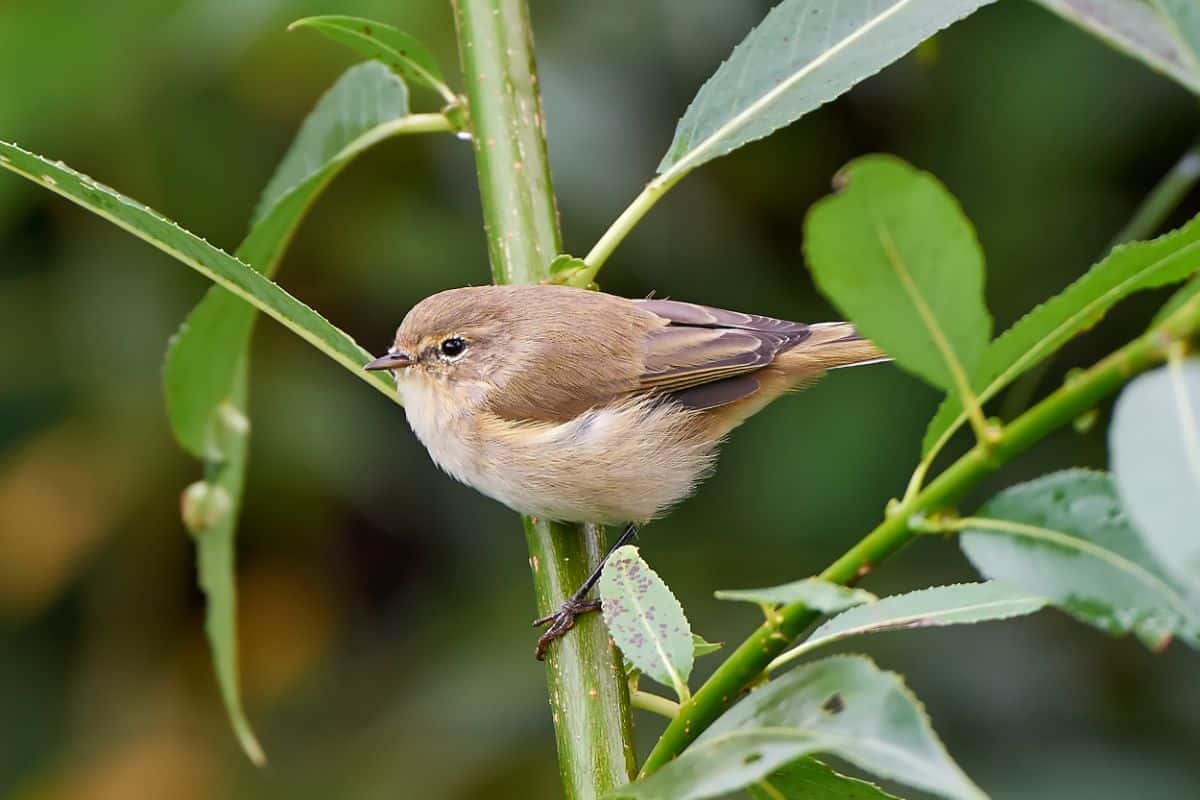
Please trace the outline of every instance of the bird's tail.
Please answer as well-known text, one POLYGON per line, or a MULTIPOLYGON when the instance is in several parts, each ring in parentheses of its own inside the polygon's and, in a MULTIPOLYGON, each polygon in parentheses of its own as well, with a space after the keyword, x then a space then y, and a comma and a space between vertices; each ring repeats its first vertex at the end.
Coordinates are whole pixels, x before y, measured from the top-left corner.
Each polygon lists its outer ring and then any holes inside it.
POLYGON ((825 370, 864 365, 890 361, 889 357, 870 341, 860 335, 852 324, 847 322, 812 323, 809 327, 812 335, 791 351, 802 358, 825 370))

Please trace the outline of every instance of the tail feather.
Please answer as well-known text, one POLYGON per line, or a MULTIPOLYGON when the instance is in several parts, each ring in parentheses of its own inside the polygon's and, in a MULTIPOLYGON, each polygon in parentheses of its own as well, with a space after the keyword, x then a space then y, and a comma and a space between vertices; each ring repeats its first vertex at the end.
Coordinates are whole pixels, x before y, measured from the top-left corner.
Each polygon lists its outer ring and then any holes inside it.
POLYGON ((852 324, 847 322, 829 322, 809 325, 812 335, 803 342, 796 350, 803 350, 805 356, 814 360, 824 369, 828 370, 886 362, 892 359, 870 341, 860 335, 852 324))

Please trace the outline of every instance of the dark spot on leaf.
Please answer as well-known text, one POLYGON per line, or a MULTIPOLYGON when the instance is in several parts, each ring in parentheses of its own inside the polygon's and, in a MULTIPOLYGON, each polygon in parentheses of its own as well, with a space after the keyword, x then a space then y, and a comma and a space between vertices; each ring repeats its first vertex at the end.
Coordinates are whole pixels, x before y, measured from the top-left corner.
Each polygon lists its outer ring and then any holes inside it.
POLYGON ((760 753, 750 753, 743 757, 743 765, 749 765, 757 762, 763 759, 763 755, 760 753))
POLYGON ((373 30, 371 26, 365 25, 362 30, 365 35, 369 36, 373 36, 373 30))
POLYGON ((845 701, 840 693, 833 693, 822 705, 822 709, 829 714, 840 714, 845 708, 845 701))

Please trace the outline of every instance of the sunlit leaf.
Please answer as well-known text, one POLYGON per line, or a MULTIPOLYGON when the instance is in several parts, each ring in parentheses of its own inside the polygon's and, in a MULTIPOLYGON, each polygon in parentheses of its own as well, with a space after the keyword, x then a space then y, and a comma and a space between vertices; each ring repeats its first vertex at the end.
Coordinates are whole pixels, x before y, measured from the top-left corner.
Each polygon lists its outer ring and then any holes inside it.
POLYGON ((1116 485, 1123 503, 1149 547, 1166 570, 1188 588, 1194 604, 1200 603, 1200 359, 1178 360, 1136 379, 1124 389, 1117 403, 1110 435, 1112 463, 1116 485))
POLYGON ((1172 78, 1193 92, 1200 94, 1200 61, 1195 58, 1200 49, 1185 44, 1178 35, 1170 18, 1163 15, 1163 9, 1173 6, 1173 11, 1186 13, 1188 6, 1192 11, 1192 36, 1200 36, 1195 27, 1200 24, 1200 15, 1196 14, 1194 0, 1076 0, 1036 0, 1042 5, 1107 42, 1116 49, 1140 60, 1151 68, 1172 78))
POLYGON ((1020 587, 1045 599, 1077 619, 1113 635, 1133 633, 1150 648, 1162 649, 1174 635, 1195 646, 1200 645, 1200 615, 1153 557, 1119 503, 1109 475, 1081 470, 1067 470, 1006 489, 983 506, 960 539, 963 551, 982 575, 1020 587))
POLYGON ((867 156, 849 163, 835 181, 840 190, 814 205, 805 222, 805 253, 819 288, 859 329, 904 367, 937 386, 951 391, 974 370, 990 338, 991 320, 983 301, 984 259, 973 229, 954 197, 933 177, 891 156, 867 156))
POLYGON ((407 79, 439 92, 447 102, 453 103, 457 100, 447 86, 435 58, 421 42, 410 35, 390 25, 359 17, 340 15, 326 15, 303 18, 292 23, 288 29, 311 28, 367 57, 381 61, 407 79))
POLYGON ((801 666, 768 683, 728 710, 679 757, 647 778, 613 792, 609 797, 642 800, 690 800, 720 796, 752 785, 805 755, 823 753, 837 756, 870 773, 948 798, 981 798, 985 796, 956 765, 943 748, 921 706, 896 674, 883 671, 863 657, 839 656, 801 666))
POLYGON ((13 144, 0 141, 0 167, 10 170, 71 200, 142 239, 222 286, 274 319, 354 375, 394 401, 399 402, 392 380, 378 373, 362 371, 361 367, 373 358, 347 335, 332 325, 315 311, 245 264, 147 207, 65 166, 28 152, 13 144))
POLYGON ((869 782, 840 774, 815 758, 805 757, 785 766, 780 770, 747 787, 750 796, 755 800, 777 800, 781 795, 788 800, 900 800, 895 796, 885 792, 869 782))
POLYGON ((636 547, 627 544, 615 551, 605 563, 599 584, 604 620, 615 643, 634 667, 660 683, 673 688, 682 697, 687 695, 686 683, 694 663, 694 646, 690 626, 678 601, 661 579, 640 556, 636 547))
MULTIPOLYGON (((1120 300, 1135 292, 1179 282, 1200 269, 1200 218, 1195 218, 1180 228, 1150 241, 1123 244, 1056 296, 1033 309, 989 345, 972 377, 972 385, 982 401, 988 400, 1024 372, 1060 348, 1073 337, 1095 325, 1120 300)), ((927 453, 966 421, 962 405, 953 394, 942 403, 925 434, 923 449, 927 453)))
POLYGON ((1042 608, 1047 601, 1024 590, 999 582, 983 582, 931 587, 903 594, 885 597, 873 603, 850 609, 827 621, 815 630, 804 642, 775 659, 768 668, 772 670, 818 648, 850 637, 887 631, 965 624, 1004 619, 1032 613, 1042 608))
POLYGON ((658 167, 659 174, 683 173, 789 124, 840 95, 913 49, 923 40, 992 0, 844 0, 838 3, 815 3, 810 0, 785 0, 774 7, 703 86, 679 122, 671 146, 658 167))
POLYGON ((717 599, 748 602, 772 606, 802 603, 812 610, 824 613, 832 613, 864 603, 869 603, 877 599, 874 594, 861 589, 851 588, 816 578, 807 578, 786 584, 758 589, 734 590, 719 590, 714 593, 717 599))
MULTIPOLYGON (((402 81, 383 66, 372 62, 353 67, 341 76, 310 113, 268 185, 256 211, 252 229, 234 256, 268 277, 273 276, 296 228, 320 191, 360 152, 397 131, 396 123, 408 115, 407 91, 402 81)), ((254 308, 221 287, 213 287, 189 316, 170 345, 164 368, 164 386, 169 420, 180 444, 197 457, 215 459, 224 457, 215 446, 220 420, 217 410, 229 398, 240 355, 246 350, 257 314, 254 308)))

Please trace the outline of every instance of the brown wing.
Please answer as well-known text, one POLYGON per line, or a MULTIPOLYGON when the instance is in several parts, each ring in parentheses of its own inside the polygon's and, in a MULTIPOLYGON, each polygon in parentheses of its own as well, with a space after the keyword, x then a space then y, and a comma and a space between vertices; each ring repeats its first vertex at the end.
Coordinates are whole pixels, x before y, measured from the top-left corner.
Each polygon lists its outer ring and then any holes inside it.
POLYGON ((643 343, 644 371, 640 379, 641 390, 669 393, 678 401, 690 407, 700 409, 723 405, 753 394, 760 387, 754 372, 772 363, 780 352, 793 347, 811 336, 811 328, 803 324, 676 301, 644 300, 635 302, 640 309, 651 312, 667 324, 648 332, 643 343))

